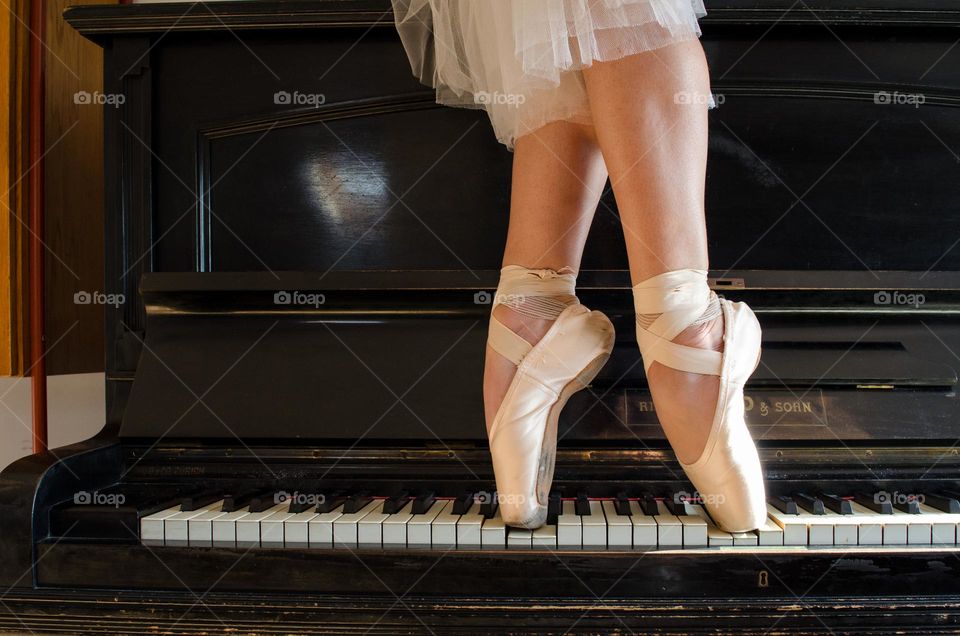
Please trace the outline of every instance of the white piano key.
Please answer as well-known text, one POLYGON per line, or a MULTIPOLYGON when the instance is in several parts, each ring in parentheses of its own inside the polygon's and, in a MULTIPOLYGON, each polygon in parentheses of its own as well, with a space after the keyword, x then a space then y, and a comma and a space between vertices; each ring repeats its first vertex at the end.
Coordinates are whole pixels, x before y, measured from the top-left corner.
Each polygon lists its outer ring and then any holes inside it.
POLYGON ((431 507, 426 513, 419 515, 413 515, 411 519, 407 522, 407 543, 408 547, 430 548, 432 545, 432 525, 435 519, 447 505, 452 505, 452 501, 446 500, 436 500, 431 507))
POLYGON ((859 541, 859 527, 855 520, 850 518, 852 515, 840 515, 834 513, 835 520, 834 531, 834 545, 842 546, 851 545, 858 545, 859 541))
POLYGON ((758 537, 758 542, 760 546, 767 546, 776 545, 780 546, 784 545, 784 536, 783 529, 768 517, 764 525, 756 530, 758 537))
POLYGON ((289 502, 283 502, 280 510, 261 520, 260 525, 260 530, 261 536, 260 543, 262 547, 285 547, 285 529, 287 520, 295 515, 289 512, 289 502))
POLYGON ((896 522, 903 523, 906 527, 906 544, 912 545, 916 544, 925 545, 930 545, 932 541, 932 530, 931 523, 928 519, 924 519, 922 514, 911 514, 901 510, 894 509, 893 514, 896 522))
POLYGON ((383 545, 383 540, 382 523, 391 516, 383 512, 384 502, 382 499, 376 507, 372 511, 357 522, 357 537, 358 547, 381 548, 383 545))
POLYGON ((559 550, 582 549, 582 530, 581 517, 575 514, 575 503, 571 501, 562 501, 560 514, 558 515, 557 528, 557 542, 559 550))
POLYGON ((308 522, 308 532, 309 546, 312 548, 328 548, 332 547, 334 534, 333 525, 336 520, 343 515, 343 504, 333 510, 324 513, 320 513, 308 522))
POLYGON ((851 504, 852 515, 848 515, 856 523, 858 531, 858 545, 883 545, 883 526, 877 519, 880 515, 857 503, 852 501, 851 504))
POLYGON ((637 548, 650 547, 655 548, 658 544, 658 526, 655 518, 644 513, 638 502, 634 501, 629 502, 631 513, 629 518, 633 529, 633 547, 637 548))
POLYGON ((806 524, 807 528, 807 544, 813 546, 830 546, 834 544, 834 519, 829 515, 815 515, 801 508, 797 516, 801 522, 806 524))
POLYGON ((260 544, 261 533, 260 522, 275 513, 280 512, 288 508, 289 503, 279 503, 262 512, 256 513, 250 513, 238 518, 235 523, 236 531, 236 546, 239 548, 245 548, 258 547, 260 544))
POLYGON ((484 549, 505 549, 506 545, 506 528, 498 509, 492 517, 484 520, 481 530, 481 547, 484 549))
POLYGON ((378 508, 382 506, 382 500, 373 500, 356 512, 341 514, 333 523, 333 544, 335 548, 355 548, 358 544, 358 522, 378 508))
POLYGON ((717 527, 704 508, 700 505, 692 504, 686 507, 694 514, 703 519, 706 524, 708 546, 712 547, 729 546, 734 546, 734 535, 717 527))
POLYGON ((748 531, 750 532, 731 533, 733 540, 733 546, 758 546, 758 534, 754 531, 748 531))
POLYGON ((140 520, 140 534, 141 542, 146 545, 159 546, 164 545, 164 520, 180 512, 180 503, 167 509, 142 518, 140 520))
POLYGON ((682 503, 679 509, 684 510, 688 513, 675 515, 682 525, 683 547, 687 548, 708 547, 708 542, 707 521, 691 509, 695 507, 700 508, 694 504, 688 504, 682 503))
POLYGON ((382 539, 384 547, 403 548, 407 547, 407 524, 414 516, 412 513, 413 503, 411 500, 398 512, 389 516, 381 525, 382 539))
POLYGON ((615 502, 611 501, 603 501, 602 504, 607 523, 607 535, 608 545, 609 549, 632 548, 633 525, 630 516, 624 515, 619 515, 616 510, 615 502))
POLYGON ((929 523, 931 527, 931 543, 940 545, 947 544, 951 545, 956 543, 956 537, 957 523, 960 522, 960 515, 946 513, 926 504, 920 503, 921 515, 925 521, 929 523))
POLYGON ((509 527, 507 534, 507 549, 530 549, 532 546, 532 531, 528 529, 509 527))
POLYGON ((581 516, 582 542, 583 549, 607 549, 607 525, 601 501, 589 501, 590 514, 581 516))
POLYGON ((768 503, 767 507, 768 517, 782 529, 783 533, 783 545, 807 545, 807 524, 797 515, 790 515, 783 513, 768 503))
POLYGON ((164 528, 164 545, 171 546, 187 546, 189 533, 188 528, 188 521, 193 518, 197 517, 206 512, 217 510, 222 506, 222 501, 218 501, 192 511, 183 511, 167 517, 163 520, 164 528))
POLYGON ((444 506, 432 523, 432 547, 435 549, 451 549, 457 547, 457 523, 460 519, 460 515, 454 514, 453 509, 456 501, 450 500, 444 506))
POLYGON ((236 521, 250 513, 247 507, 224 514, 212 520, 211 526, 213 546, 220 547, 236 548, 236 521))
POLYGON ((883 545, 907 545, 907 522, 898 514, 900 511, 894 510, 894 515, 884 515, 876 513, 872 513, 883 528, 883 545))
POLYGON ((475 549, 481 547, 481 529, 483 524, 484 518, 480 513, 481 503, 474 503, 470 508, 457 522, 457 547, 463 549, 475 549))
POLYGON ((557 525, 545 525, 532 532, 532 547, 536 548, 557 549, 557 525))
POLYGON ((283 524, 284 542, 285 547, 309 547, 309 522, 318 516, 314 508, 310 510, 298 513, 294 513, 284 520, 283 524))
POLYGON ((658 536, 658 547, 676 548, 683 547, 683 525, 677 516, 672 514, 660 500, 657 504, 658 513, 654 518, 657 524, 658 536))
POLYGON ((226 514, 220 508, 223 503, 221 499, 219 507, 188 520, 188 544, 192 547, 209 547, 213 545, 213 521, 218 518, 226 514))

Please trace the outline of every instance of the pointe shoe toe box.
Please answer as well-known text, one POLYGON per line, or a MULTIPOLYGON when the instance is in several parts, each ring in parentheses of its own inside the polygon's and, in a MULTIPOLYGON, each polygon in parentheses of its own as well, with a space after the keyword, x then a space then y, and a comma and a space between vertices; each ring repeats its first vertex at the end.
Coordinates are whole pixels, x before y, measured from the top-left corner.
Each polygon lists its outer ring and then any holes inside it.
POLYGON ((611 353, 614 340, 614 326, 604 314, 577 304, 566 308, 544 336, 522 360, 493 422, 490 433, 490 445, 497 484, 501 516, 506 524, 514 527, 535 528, 542 526, 546 519, 546 498, 551 480, 554 460, 557 410, 569 395, 589 382, 611 353))

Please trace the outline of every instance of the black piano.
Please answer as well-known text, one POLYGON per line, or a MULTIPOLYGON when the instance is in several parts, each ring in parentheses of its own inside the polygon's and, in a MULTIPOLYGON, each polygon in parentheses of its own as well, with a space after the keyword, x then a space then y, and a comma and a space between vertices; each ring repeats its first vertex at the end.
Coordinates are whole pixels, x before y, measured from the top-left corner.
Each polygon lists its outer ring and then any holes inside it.
POLYGON ((0 476, 0 630, 58 633, 561 633, 955 633, 960 630, 960 213, 960 10, 951 2, 729 0, 710 2, 702 27, 719 108, 712 110, 707 202, 712 284, 723 296, 750 302, 764 327, 763 359, 746 392, 747 414, 768 479, 769 522, 756 533, 725 534, 705 515, 658 428, 636 345, 625 251, 611 194, 600 203, 578 280, 582 301, 609 314, 618 332, 614 355, 588 390, 576 394, 563 412, 549 524, 536 532, 507 529, 499 518, 482 417, 481 374, 487 320, 506 230, 511 155, 495 142, 483 112, 442 108, 411 75, 385 0, 259 1, 69 7, 65 21, 104 48, 104 92, 125 97, 106 106, 106 293, 123 294, 125 302, 106 311, 107 422, 88 441, 19 460, 0 476))

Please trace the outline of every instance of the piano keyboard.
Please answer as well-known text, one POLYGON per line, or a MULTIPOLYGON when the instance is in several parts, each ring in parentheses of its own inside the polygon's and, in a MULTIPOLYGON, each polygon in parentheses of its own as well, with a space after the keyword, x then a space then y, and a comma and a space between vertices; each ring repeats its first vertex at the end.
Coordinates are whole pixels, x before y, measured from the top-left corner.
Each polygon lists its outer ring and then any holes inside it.
POLYGON ((495 504, 475 501, 471 494, 449 499, 428 494, 416 496, 374 497, 367 494, 325 497, 317 506, 275 501, 272 496, 209 498, 192 497, 140 518, 140 540, 144 545, 240 548, 401 548, 442 550, 523 549, 586 550, 662 550, 786 546, 828 547, 835 546, 955 546, 960 536, 960 504, 954 495, 934 495, 900 504, 876 503, 872 496, 837 497, 829 495, 770 498, 767 523, 756 531, 729 534, 716 526, 702 505, 648 496, 605 499, 551 497, 549 523, 535 531, 506 527, 495 504))

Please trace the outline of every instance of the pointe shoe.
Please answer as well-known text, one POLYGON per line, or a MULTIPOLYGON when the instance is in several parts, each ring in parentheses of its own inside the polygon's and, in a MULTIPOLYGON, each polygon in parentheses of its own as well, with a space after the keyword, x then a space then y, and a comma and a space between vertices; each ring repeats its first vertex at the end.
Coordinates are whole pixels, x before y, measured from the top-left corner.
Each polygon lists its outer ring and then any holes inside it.
POLYGON ((554 471, 559 414, 570 396, 590 383, 610 356, 614 341, 614 326, 604 314, 575 303, 564 309, 540 341, 532 345, 491 316, 489 343, 494 350, 512 360, 518 367, 492 424, 489 439, 498 493, 500 513, 506 525, 530 529, 538 528, 546 522, 548 498, 554 471))
POLYGON ((711 298, 704 270, 676 270, 649 279, 634 288, 637 314, 662 314, 645 329, 638 321, 637 334, 646 369, 655 361, 668 367, 682 371, 719 376, 719 391, 717 404, 708 438, 701 456, 692 463, 679 462, 701 498, 708 513, 721 529, 730 532, 746 532, 762 526, 767 518, 763 473, 755 444, 747 428, 744 417, 744 385, 759 363, 761 344, 761 328, 752 310, 744 303, 719 299, 724 323, 723 352, 680 345, 671 341, 702 314, 711 298))

